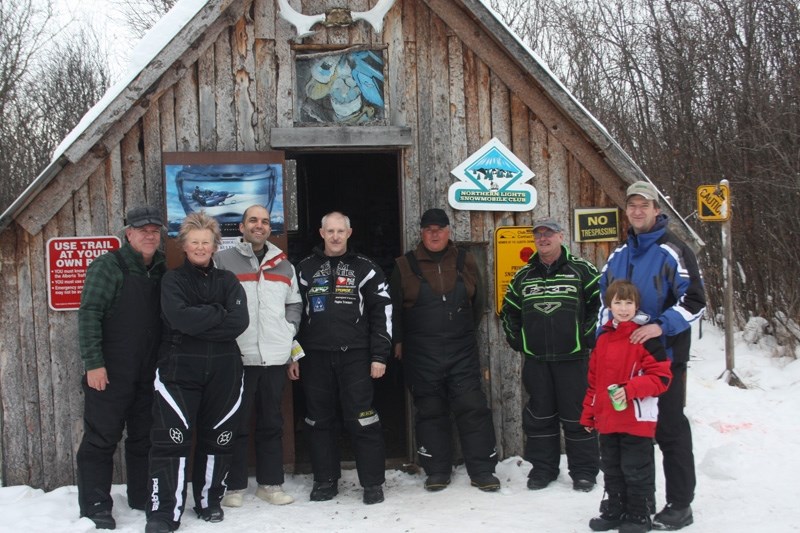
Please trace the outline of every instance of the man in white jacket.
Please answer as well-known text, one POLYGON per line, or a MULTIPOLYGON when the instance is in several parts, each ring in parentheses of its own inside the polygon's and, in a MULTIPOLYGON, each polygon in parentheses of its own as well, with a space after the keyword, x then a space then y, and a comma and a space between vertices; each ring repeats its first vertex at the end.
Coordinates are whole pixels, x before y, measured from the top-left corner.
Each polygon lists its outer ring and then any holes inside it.
POLYGON ((252 408, 256 409, 256 422, 255 429, 257 497, 276 505, 289 504, 295 500, 281 488, 284 478, 282 455, 282 397, 287 378, 285 365, 289 362, 292 343, 301 319, 302 305, 294 268, 283 251, 267 241, 271 233, 270 214, 263 206, 253 205, 246 210, 239 227, 245 241, 215 255, 216 267, 234 272, 246 291, 250 321, 249 327, 237 340, 243 356, 244 370, 244 390, 241 409, 241 426, 235 441, 233 462, 227 480, 227 491, 221 504, 230 507, 240 507, 248 484, 247 467, 249 434, 252 408))

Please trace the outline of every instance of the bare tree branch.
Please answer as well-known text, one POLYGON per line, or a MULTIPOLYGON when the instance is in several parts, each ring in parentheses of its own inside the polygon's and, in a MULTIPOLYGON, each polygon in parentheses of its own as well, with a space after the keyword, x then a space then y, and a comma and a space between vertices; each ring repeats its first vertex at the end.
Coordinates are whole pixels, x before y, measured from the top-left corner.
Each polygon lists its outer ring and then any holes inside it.
POLYGON ((161 18, 173 7, 177 0, 113 0, 127 24, 136 36, 140 38, 161 18))
MULTIPOLYGON (((800 314, 800 282, 793 267, 800 258, 800 221, 795 207, 800 200, 800 69, 800 9, 798 0, 539 0, 494 0, 493 5, 548 63, 586 107, 600 119, 654 180, 670 195, 680 212, 694 212, 696 186, 727 178, 733 186, 733 242, 740 275, 736 278, 735 291, 747 315, 759 315, 774 320, 781 312, 797 322, 800 314)), ((702 257, 712 319, 722 303, 722 276, 718 226, 702 222, 697 228, 708 245, 702 257)))

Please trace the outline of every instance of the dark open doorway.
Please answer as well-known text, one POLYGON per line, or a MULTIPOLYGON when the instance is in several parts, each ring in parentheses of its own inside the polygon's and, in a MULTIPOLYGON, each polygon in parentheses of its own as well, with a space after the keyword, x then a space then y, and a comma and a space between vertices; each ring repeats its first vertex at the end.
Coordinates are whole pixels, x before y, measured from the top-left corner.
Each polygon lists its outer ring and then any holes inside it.
MULTIPOLYGON (((398 152, 342 153, 287 153, 285 158, 297 161, 298 230, 288 232, 288 253, 294 265, 311 252, 312 248, 321 243, 319 231, 322 216, 332 211, 340 211, 350 218, 353 231, 349 244, 351 248, 369 257, 379 265, 388 279, 394 264, 394 258, 402 253, 400 218, 398 152)), ((381 417, 386 445, 388 463, 398 465, 408 461, 408 425, 404 383, 400 363, 390 357, 385 376, 375 382, 375 406, 381 417)), ((296 471, 311 471, 304 423, 305 407, 301 384, 293 383, 296 471)), ((346 463, 354 461, 347 436, 342 436, 342 461, 346 463)))

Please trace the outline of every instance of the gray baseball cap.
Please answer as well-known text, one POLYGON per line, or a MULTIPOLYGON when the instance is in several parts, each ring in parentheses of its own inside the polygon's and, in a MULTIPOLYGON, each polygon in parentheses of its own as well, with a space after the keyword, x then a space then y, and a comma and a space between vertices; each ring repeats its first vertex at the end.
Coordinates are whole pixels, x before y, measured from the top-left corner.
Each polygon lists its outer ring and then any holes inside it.
POLYGON ((556 232, 564 232, 561 226, 554 218, 548 217, 544 217, 534 221, 533 226, 534 231, 540 227, 544 227, 552 230, 556 232))
POLYGON ((644 181, 638 181, 628 187, 626 195, 626 199, 633 195, 637 195, 641 196, 647 200, 658 200, 658 194, 655 188, 651 183, 644 181))

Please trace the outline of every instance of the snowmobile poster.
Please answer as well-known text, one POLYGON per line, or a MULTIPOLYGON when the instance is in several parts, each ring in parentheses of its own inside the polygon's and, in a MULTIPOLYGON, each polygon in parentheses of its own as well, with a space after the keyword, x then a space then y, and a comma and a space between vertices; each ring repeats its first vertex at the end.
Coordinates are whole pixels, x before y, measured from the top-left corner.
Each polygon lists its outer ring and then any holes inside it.
POLYGON ((500 211, 529 211, 535 207, 537 200, 537 190, 527 183, 535 174, 501 142, 497 138, 493 138, 450 172, 460 180, 450 186, 448 196, 449 203, 454 209, 465 210, 500 211))
POLYGON ((168 227, 168 236, 175 237, 185 216, 191 213, 203 210, 219 222, 223 237, 240 237, 239 224, 246 208, 255 204, 263 205, 270 213, 273 236, 284 232, 283 185, 283 152, 211 152, 207 153, 163 153, 168 227))

